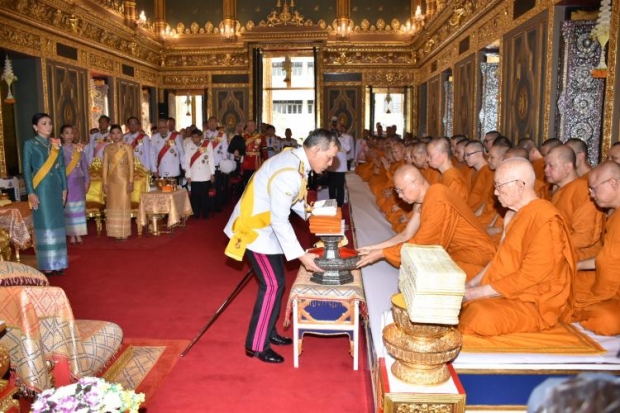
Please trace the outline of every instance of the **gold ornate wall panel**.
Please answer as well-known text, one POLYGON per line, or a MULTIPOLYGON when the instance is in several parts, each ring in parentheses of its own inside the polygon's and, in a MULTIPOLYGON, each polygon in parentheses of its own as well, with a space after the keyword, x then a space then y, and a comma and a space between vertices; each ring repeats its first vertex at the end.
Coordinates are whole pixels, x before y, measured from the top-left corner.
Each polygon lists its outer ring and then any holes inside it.
POLYGON ((125 123, 128 118, 132 116, 136 117, 140 120, 142 111, 141 104, 141 88, 140 84, 120 79, 115 82, 116 88, 116 105, 118 116, 116 120, 119 124, 125 123))
POLYGON ((212 89, 213 107, 213 113, 217 118, 219 123, 229 130, 234 131, 237 122, 250 120, 249 115, 249 94, 250 90, 249 86, 232 86, 218 85, 218 87, 212 89))
POLYGON ((197 48, 188 49, 174 48, 176 49, 167 50, 163 59, 163 67, 174 69, 185 68, 196 68, 207 69, 211 68, 217 70, 241 68, 247 69, 249 64, 249 51, 245 48, 232 48, 208 50, 197 48))
POLYGON ((545 94, 547 55, 547 46, 548 14, 544 12, 523 25, 505 35, 502 44, 502 94, 505 100, 502 110, 502 117, 503 121, 502 132, 515 142, 523 138, 530 138, 540 143, 544 138, 545 94))
POLYGON ((442 136, 442 127, 441 123, 442 115, 442 97, 441 76, 437 75, 429 80, 427 84, 427 132, 429 136, 436 137, 442 136))
POLYGON ((476 82, 478 69, 475 54, 472 54, 467 57, 456 64, 454 70, 454 105, 453 128, 453 134, 462 134, 470 138, 475 138, 476 100, 476 82))
POLYGON ((607 155, 607 151, 612 144, 620 140, 620 88, 615 88, 616 81, 620 73, 620 67, 618 60, 618 54, 620 51, 620 40, 618 35, 620 30, 620 1, 612 1, 612 13, 610 25, 607 61, 608 68, 606 81, 605 104, 603 118, 602 153, 602 159, 606 159, 607 155))
POLYGON ((363 99, 361 86, 334 86, 326 85, 324 89, 324 108, 323 125, 330 125, 330 119, 334 116, 338 117, 338 122, 346 127, 355 136, 362 136, 363 119, 362 115, 363 99))
POLYGON ((87 110, 90 106, 87 99, 88 85, 88 72, 84 69, 79 68, 67 65, 63 63, 47 60, 46 65, 48 84, 48 95, 50 100, 49 113, 53 120, 56 136, 59 136, 59 129, 64 124, 69 124, 74 126, 78 131, 77 135, 82 139, 87 136, 89 130, 87 110))

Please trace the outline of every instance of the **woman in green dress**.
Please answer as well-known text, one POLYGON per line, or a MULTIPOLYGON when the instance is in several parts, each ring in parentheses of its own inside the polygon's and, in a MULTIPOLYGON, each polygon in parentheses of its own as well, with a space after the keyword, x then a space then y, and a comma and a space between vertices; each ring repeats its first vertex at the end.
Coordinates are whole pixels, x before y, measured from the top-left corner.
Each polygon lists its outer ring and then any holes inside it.
POLYGON ((26 141, 23 148, 22 166, 28 198, 33 217, 37 264, 40 271, 49 276, 53 274, 64 275, 64 271, 68 266, 66 238, 64 215, 64 204, 67 193, 67 189, 64 160, 59 139, 52 138, 53 125, 51 117, 44 113, 38 113, 33 116, 32 120, 35 137, 26 141))

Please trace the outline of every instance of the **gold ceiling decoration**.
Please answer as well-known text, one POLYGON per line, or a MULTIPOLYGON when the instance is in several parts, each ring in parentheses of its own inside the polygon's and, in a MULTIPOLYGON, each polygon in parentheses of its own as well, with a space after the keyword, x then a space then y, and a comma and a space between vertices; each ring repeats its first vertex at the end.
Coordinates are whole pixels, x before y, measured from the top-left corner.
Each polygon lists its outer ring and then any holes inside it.
POLYGON ((259 27, 295 26, 312 26, 313 22, 304 18, 295 8, 294 0, 284 0, 283 6, 280 0, 277 1, 276 9, 272 10, 270 14, 267 16, 267 20, 263 20, 259 23, 259 27))

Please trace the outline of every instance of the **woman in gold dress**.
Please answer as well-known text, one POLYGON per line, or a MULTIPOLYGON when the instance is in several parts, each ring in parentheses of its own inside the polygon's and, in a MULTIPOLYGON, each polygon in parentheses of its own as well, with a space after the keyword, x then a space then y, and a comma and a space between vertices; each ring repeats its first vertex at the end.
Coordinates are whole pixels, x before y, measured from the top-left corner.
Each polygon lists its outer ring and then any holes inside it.
POLYGON ((106 195, 106 232, 108 236, 121 240, 126 240, 131 234, 131 195, 134 184, 134 161, 133 148, 122 141, 123 137, 120 125, 112 125, 109 136, 113 143, 106 146, 104 150, 102 177, 103 189, 106 195))

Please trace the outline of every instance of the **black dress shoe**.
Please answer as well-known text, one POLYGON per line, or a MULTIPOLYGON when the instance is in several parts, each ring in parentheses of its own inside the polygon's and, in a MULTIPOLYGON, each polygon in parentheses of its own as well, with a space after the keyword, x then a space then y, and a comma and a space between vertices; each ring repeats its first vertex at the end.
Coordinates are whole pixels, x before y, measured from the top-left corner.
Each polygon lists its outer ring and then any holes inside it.
POLYGON ((52 272, 54 273, 52 274, 59 276, 64 276, 65 274, 64 270, 56 270, 52 272))
POLYGON ((256 352, 246 348, 246 356, 251 357, 257 357, 260 361, 268 363, 284 363, 284 358, 280 355, 269 348, 261 352, 256 352))
POLYGON ((285 337, 278 335, 269 338, 270 343, 271 343, 275 345, 290 345, 294 342, 291 338, 285 337))

